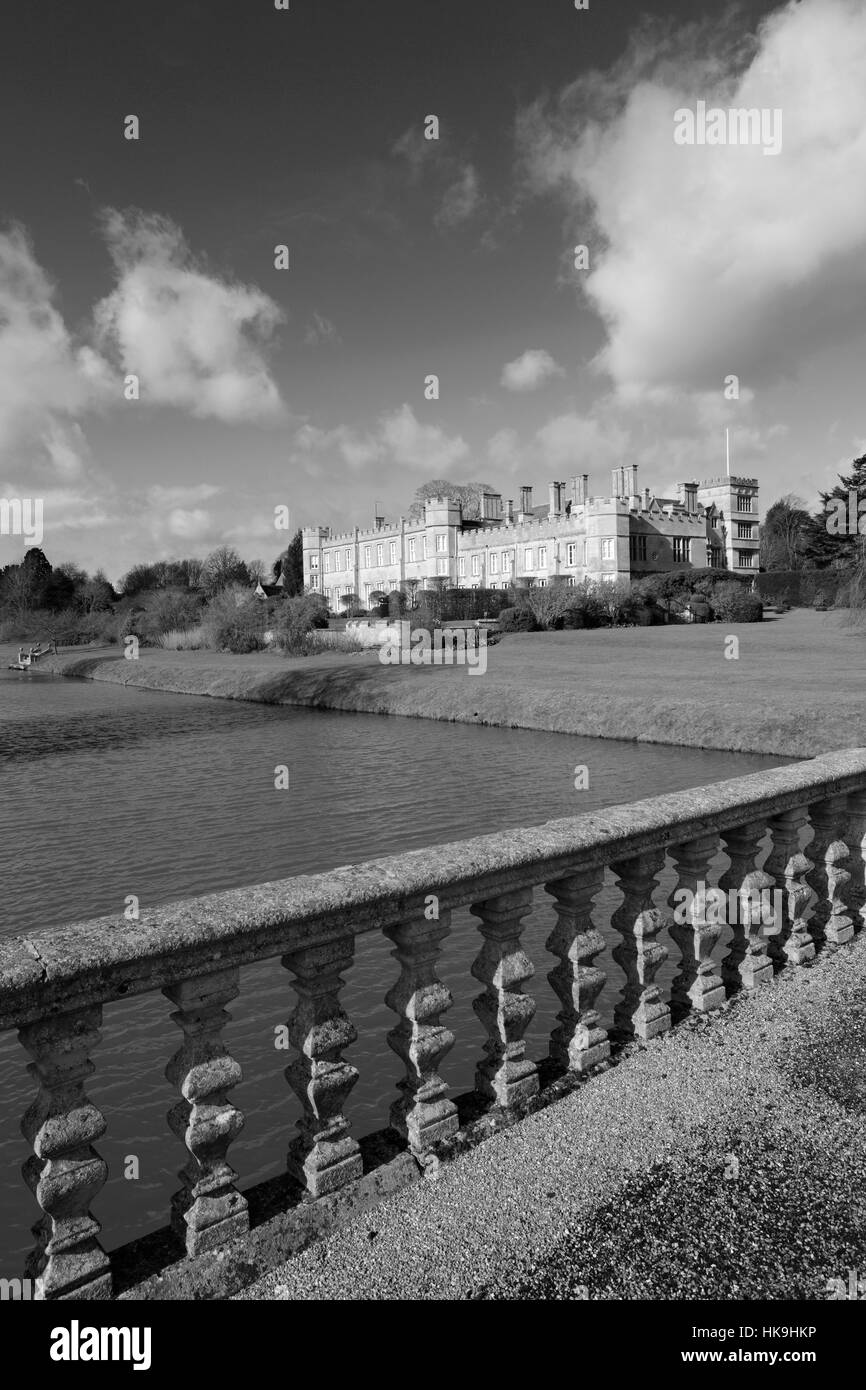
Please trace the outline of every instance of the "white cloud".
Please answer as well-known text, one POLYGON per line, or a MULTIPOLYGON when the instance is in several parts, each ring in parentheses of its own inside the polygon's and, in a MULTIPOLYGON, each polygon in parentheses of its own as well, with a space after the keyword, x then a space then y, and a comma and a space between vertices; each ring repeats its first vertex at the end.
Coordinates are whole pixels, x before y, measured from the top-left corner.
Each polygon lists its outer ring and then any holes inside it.
POLYGON ((545 349, 528 349, 521 356, 505 365, 501 377, 501 385, 510 391, 523 392, 534 390, 551 378, 564 376, 564 371, 545 349))
POLYGON ((452 228, 469 219, 476 213, 482 202, 477 173, 472 163, 465 165, 459 176, 447 189, 434 220, 435 225, 439 228, 452 228))
POLYGON ((202 508, 190 509, 174 508, 168 514, 165 520, 166 529, 170 535, 185 540, 198 540, 208 535, 213 527, 213 518, 210 512, 202 508))
POLYGON ((538 104, 520 118, 521 145, 534 187, 560 190, 574 210, 575 239, 591 246, 591 269, 573 273, 606 326, 608 340, 597 361, 624 398, 714 388, 730 371, 763 384, 796 372, 823 343, 862 333, 861 294, 866 278, 866 11, 861 0, 800 0, 777 9, 763 21, 749 49, 732 27, 685 26, 664 36, 647 26, 637 47, 609 74, 591 73, 566 90, 553 106, 538 104), (782 153, 766 158, 759 147, 678 146, 673 141, 674 111, 694 107, 698 99, 712 106, 782 110, 782 153), (591 208, 597 234, 587 231, 591 208))
POLYGON ((62 474, 76 471, 75 454, 81 451, 83 441, 65 432, 67 422, 102 402, 110 391, 111 375, 107 366, 88 346, 74 342, 53 302, 55 290, 37 261, 23 229, 16 227, 0 236, 0 450, 13 450, 23 443, 38 443, 62 474))
POLYGON ((362 433, 344 424, 327 430, 307 423, 295 432, 292 461, 314 477, 322 475, 329 456, 340 459, 353 472, 358 473, 375 461, 389 463, 435 476, 466 457, 469 448, 461 436, 450 436, 441 427, 419 423, 410 405, 404 403, 399 409, 381 416, 372 432, 362 433))
POLYGON ((125 372, 139 375, 142 401, 185 408, 198 417, 212 417, 228 423, 276 420, 284 414, 280 394, 265 359, 264 346, 283 316, 278 304, 260 290, 220 279, 199 266, 189 252, 180 229, 167 218, 136 212, 125 214, 109 209, 103 216, 104 231, 118 274, 117 288, 95 306, 94 317, 101 343, 115 351, 125 372))
POLYGON ((433 476, 445 475, 450 467, 464 459, 469 453, 468 444, 459 436, 448 436, 441 427, 423 424, 418 421, 410 405, 404 403, 399 409, 381 418, 380 427, 382 441, 396 462, 433 476))

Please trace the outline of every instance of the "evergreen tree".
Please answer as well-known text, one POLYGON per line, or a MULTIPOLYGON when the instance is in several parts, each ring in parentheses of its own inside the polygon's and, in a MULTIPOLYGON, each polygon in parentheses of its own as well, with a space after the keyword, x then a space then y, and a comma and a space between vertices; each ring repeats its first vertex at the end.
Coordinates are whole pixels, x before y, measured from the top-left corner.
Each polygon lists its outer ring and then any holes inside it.
MULTIPOLYGON (((857 518, 852 515, 850 519, 851 531, 848 530, 849 493, 856 492, 855 512, 860 501, 866 502, 866 454, 853 461, 851 474, 839 476, 839 482, 831 491, 821 492, 821 511, 812 519, 807 538, 805 552, 807 559, 818 568, 848 566, 856 563, 863 547, 858 541, 857 518)), ((866 513, 859 521, 866 534, 866 513)))
POLYGON ((298 529, 288 547, 276 560, 273 565, 273 575, 274 581, 278 580, 282 573, 284 582, 283 587, 286 595, 293 596, 303 593, 304 585, 303 562, 303 550, 302 531, 298 529))

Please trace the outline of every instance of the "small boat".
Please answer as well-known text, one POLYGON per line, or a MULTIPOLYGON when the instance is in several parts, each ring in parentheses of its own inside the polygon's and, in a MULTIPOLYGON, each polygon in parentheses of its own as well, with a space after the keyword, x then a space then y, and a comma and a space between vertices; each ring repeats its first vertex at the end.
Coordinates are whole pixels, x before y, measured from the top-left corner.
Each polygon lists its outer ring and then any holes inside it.
POLYGON ((30 667, 32 659, 30 654, 24 652, 23 648, 19 648, 17 661, 9 664, 9 669, 25 671, 30 667))

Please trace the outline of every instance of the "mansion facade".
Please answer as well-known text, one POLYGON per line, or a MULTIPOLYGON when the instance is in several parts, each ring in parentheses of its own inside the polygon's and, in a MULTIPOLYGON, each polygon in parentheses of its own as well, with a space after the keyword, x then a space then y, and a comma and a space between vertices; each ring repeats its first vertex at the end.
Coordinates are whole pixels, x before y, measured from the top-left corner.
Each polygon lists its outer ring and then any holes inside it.
POLYGON ((588 496, 589 475, 550 483, 548 505, 533 507, 531 487, 522 487, 518 512, 497 493, 482 493, 479 519, 464 519, 462 504, 443 496, 425 500, 421 519, 400 518, 392 524, 377 516, 375 527, 335 533, 326 527, 306 527, 302 531, 304 588, 324 594, 331 608, 339 612, 340 598, 354 594, 368 607, 372 595, 407 587, 505 588, 514 583, 543 586, 558 578, 575 585, 586 579, 610 581, 673 570, 707 567, 757 573, 759 540, 757 479, 726 477, 680 484, 675 499, 638 490, 637 465, 613 469, 610 496, 588 496))

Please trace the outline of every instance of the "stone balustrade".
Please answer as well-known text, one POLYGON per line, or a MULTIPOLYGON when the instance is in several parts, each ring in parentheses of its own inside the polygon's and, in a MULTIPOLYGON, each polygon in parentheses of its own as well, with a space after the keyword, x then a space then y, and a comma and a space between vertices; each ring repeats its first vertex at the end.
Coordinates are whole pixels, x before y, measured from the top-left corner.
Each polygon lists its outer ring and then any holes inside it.
POLYGON ((250 1210, 228 1156, 243 1123, 240 1064, 225 1047, 226 1006, 240 993, 243 966, 276 957, 290 973, 297 1001, 288 1030, 296 1057, 284 1074, 303 1105, 297 1135, 287 1143, 287 1168, 314 1204, 344 1191, 362 1177, 362 1152, 347 1115, 358 1072, 342 1055, 358 1035, 340 1000, 359 934, 382 931, 393 944, 397 968, 385 998, 397 1021, 386 1039, 406 1068, 387 1121, 422 1166, 457 1134, 461 1119, 449 1093, 447 1057, 455 1038, 443 1021, 452 997, 436 973, 456 908, 469 907, 479 926, 479 951, 470 971, 482 987, 473 1006, 488 1036, 475 1076, 478 1107, 506 1115, 532 1105, 540 1086, 539 1062, 528 1054, 524 1036, 536 1008, 529 985, 536 967, 522 948, 523 924, 541 887, 556 919, 545 945, 555 963, 548 977, 561 1004, 544 1073, 584 1076, 609 1058, 613 1041, 648 1041, 695 1012, 710 1012, 734 993, 765 986, 777 970, 849 942, 866 913, 866 750, 856 749, 629 805, 338 869, 146 909, 135 923, 118 916, 0 941, 0 1029, 17 1029, 37 1091, 21 1125, 33 1151, 22 1173, 42 1213, 27 1274, 40 1280, 43 1298, 112 1297, 112 1267, 90 1209, 108 1175, 97 1145, 109 1122, 86 1096, 106 1003, 161 990, 182 1038, 165 1071, 179 1098, 168 1114, 169 1126, 187 1153, 170 1219, 189 1260, 229 1249, 248 1232, 250 1210), (730 860, 718 886, 745 896, 720 960, 719 927, 692 905, 682 921, 657 901, 661 871, 669 862, 683 887, 697 894, 719 847, 730 860), (622 939, 606 959, 607 941, 591 915, 608 869, 623 897, 609 924, 622 939), (745 894, 781 888, 785 919, 766 927, 745 894), (615 966, 622 975, 610 1038, 595 1004, 615 966), (677 972, 666 999, 655 977, 673 947, 677 972))

